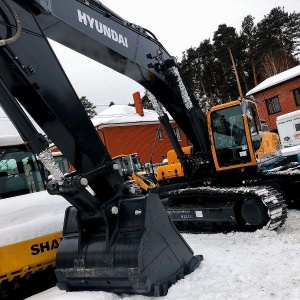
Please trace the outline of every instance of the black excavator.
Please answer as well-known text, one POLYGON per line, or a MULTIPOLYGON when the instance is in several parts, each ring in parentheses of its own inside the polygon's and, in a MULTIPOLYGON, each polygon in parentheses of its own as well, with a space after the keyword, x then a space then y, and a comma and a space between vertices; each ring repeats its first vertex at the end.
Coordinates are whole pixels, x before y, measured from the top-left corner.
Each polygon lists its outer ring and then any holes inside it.
POLYGON ((58 249, 56 273, 59 287, 68 290, 101 290, 159 296, 167 293, 168 287, 178 279, 191 272, 199 265, 201 257, 195 256, 175 229, 170 219, 181 224, 227 225, 238 228, 255 229, 265 226, 273 230, 283 225, 287 216, 285 199, 295 197, 300 175, 297 165, 293 170, 284 164, 266 172, 267 168, 276 161, 276 154, 256 157, 262 141, 261 128, 254 103, 248 100, 238 101, 216 108, 206 117, 202 112, 176 61, 150 31, 127 21, 96 0, 1 0, 0 6, 0 98, 2 106, 17 128, 30 149, 49 169, 53 176, 47 187, 49 193, 63 195, 72 205, 66 212, 62 241, 58 249), (94 129, 46 39, 52 39, 134 80, 146 88, 176 153, 177 167, 171 167, 172 178, 167 176, 169 169, 162 170, 159 185, 146 196, 137 194, 132 184, 123 181, 106 149, 94 129), (64 177, 55 167, 47 150, 48 144, 33 129, 23 112, 22 107, 29 113, 77 171, 64 177), (181 149, 163 107, 167 110, 186 135, 193 146, 188 150, 181 149), (162 202, 169 213, 168 218, 162 202))
MULTIPOLYGON (((57 254, 56 267, 57 287, 68 291, 97 290, 158 296, 166 295, 171 284, 197 269, 202 259, 201 255, 196 256, 177 230, 168 216, 158 195, 137 193, 134 185, 123 180, 117 168, 97 133, 54 53, 47 38, 50 38, 116 70, 151 88, 152 82, 154 90, 164 88, 165 83, 161 78, 147 68, 148 60, 146 53, 155 51, 161 46, 136 26, 128 23, 97 1, 88 1, 66 0, 48 1, 0 0, 0 104, 17 129, 29 149, 45 166, 53 177, 47 184, 47 189, 50 194, 62 196, 72 205, 66 210, 62 238, 57 254), (54 162, 48 143, 44 136, 37 132, 24 110, 32 117, 77 171, 65 176, 54 162)), ((168 93, 173 90, 167 87, 168 93)))

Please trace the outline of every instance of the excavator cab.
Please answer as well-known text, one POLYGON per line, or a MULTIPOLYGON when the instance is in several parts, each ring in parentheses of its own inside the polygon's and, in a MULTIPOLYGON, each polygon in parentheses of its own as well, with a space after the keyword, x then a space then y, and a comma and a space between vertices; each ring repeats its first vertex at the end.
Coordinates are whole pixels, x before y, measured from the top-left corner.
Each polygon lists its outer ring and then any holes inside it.
POLYGON ((113 157, 113 161, 118 165, 118 169, 120 174, 125 181, 130 180, 134 181, 144 194, 148 193, 149 188, 154 188, 156 185, 156 180, 155 176, 153 172, 151 172, 151 167, 147 169, 143 167, 137 154, 137 153, 126 155, 120 155, 113 157))
POLYGON ((208 113, 207 118, 209 135, 211 143, 211 149, 215 166, 217 171, 227 170, 255 166, 259 165, 257 159, 267 155, 274 155, 277 150, 277 145, 278 139, 275 134, 268 132, 263 132, 260 121, 258 117, 256 106, 252 101, 246 100, 241 101, 234 101, 213 107, 208 113))
MULTIPOLYGON (((23 143, 18 145, 0 146, 0 198, 5 198, 17 196, 40 191, 45 189, 44 183, 44 179, 41 175, 37 160, 27 148, 23 143)), ((1 143, 1 137, 0 139, 0 145, 1 143)))
POLYGON ((119 155, 115 157, 113 157, 114 162, 117 163, 119 171, 122 176, 127 176, 134 172, 139 172, 143 171, 143 168, 138 156, 137 155, 135 152, 134 154, 124 155, 119 155))
POLYGON ((217 107, 213 107, 211 111, 208 113, 208 117, 209 131, 211 142, 211 148, 214 161, 217 171, 235 168, 239 168, 242 166, 248 166, 256 164, 255 158, 253 154, 254 153, 252 136, 249 129, 248 118, 244 115, 243 115, 239 101, 235 102, 231 102, 217 107))
MULTIPOLYGON (((244 99, 242 102, 238 100, 212 107, 207 114, 207 124, 213 160, 216 171, 232 170, 247 167, 257 167, 263 159, 269 161, 271 157, 275 157, 272 161, 279 159, 277 153, 279 138, 277 134, 262 130, 261 122, 258 117, 257 109, 255 103, 249 100, 244 99)), ((168 152, 168 165, 157 167, 157 179, 160 184, 168 182, 180 182, 185 180, 185 176, 183 168, 176 153, 173 149, 168 152)), ((188 156, 191 156, 192 146, 182 148, 183 153, 188 156)))

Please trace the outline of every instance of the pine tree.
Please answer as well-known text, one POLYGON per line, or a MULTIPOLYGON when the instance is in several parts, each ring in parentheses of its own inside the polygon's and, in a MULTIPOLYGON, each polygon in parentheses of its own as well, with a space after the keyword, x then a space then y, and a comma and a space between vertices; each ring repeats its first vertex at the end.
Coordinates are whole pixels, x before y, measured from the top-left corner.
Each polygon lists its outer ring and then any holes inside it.
POLYGON ((87 99, 86 96, 82 96, 80 99, 80 100, 86 111, 89 117, 92 118, 97 115, 96 110, 95 112, 96 106, 87 99))
POLYGON ((199 47, 191 47, 183 52, 183 56, 179 65, 203 110, 206 110, 208 106, 226 102, 246 93, 250 89, 269 77, 292 67, 300 63, 300 13, 286 13, 283 8, 278 7, 273 9, 255 26, 254 19, 251 15, 246 16, 243 21, 240 33, 237 33, 236 29, 225 24, 221 24, 215 32, 212 42, 209 40, 205 40, 200 43, 199 47))
POLYGON ((228 100, 237 99, 242 92, 243 91, 239 92, 237 87, 239 87, 238 83, 236 78, 238 73, 241 72, 240 67, 241 56, 240 47, 241 41, 234 27, 230 27, 225 24, 220 24, 217 30, 214 34, 213 40, 214 44, 215 54, 216 58, 220 61, 223 71, 223 83, 221 83, 220 88, 222 89, 225 96, 228 100))
POLYGON ((205 39, 204 41, 200 43, 199 47, 197 48, 198 54, 200 58, 201 72, 201 77, 200 84, 203 90, 203 95, 210 98, 214 95, 220 95, 220 90, 218 84, 219 79, 219 75, 221 72, 221 64, 216 60, 214 47, 209 39, 205 39))
POLYGON ((257 28, 254 23, 254 17, 250 15, 247 15, 244 19, 242 23, 242 27, 240 35, 243 40, 244 40, 245 46, 245 52, 246 60, 250 66, 249 70, 249 74, 252 74, 253 82, 255 86, 258 85, 257 71, 259 58, 258 59, 257 50, 258 44, 255 37, 256 36, 257 28))
POLYGON ((192 47, 188 49, 183 53, 183 57, 180 66, 182 70, 184 73, 185 77, 189 83, 192 88, 194 86, 195 78, 200 78, 201 74, 200 58, 199 57, 197 50, 197 48, 193 47, 192 47))
POLYGON ((145 93, 143 97, 141 98, 142 100, 142 104, 144 109, 147 109, 154 110, 154 108, 152 104, 147 95, 146 90, 145 93))
POLYGON ((269 14, 261 21, 257 25, 256 39, 259 46, 258 51, 260 58, 260 68, 259 73, 262 80, 295 66, 297 62, 295 55, 299 54, 300 28, 300 14, 295 12, 290 14, 284 11, 284 8, 278 7, 271 10, 269 14))

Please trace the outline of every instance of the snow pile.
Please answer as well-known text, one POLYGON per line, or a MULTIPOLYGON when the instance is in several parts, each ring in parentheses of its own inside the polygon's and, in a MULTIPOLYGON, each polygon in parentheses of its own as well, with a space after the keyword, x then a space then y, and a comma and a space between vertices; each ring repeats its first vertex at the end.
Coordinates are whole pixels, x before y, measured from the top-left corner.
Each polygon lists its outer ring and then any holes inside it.
MULTIPOLYGON (((237 300, 244 299, 250 300, 265 299, 300 299, 300 211, 290 210, 287 222, 283 227, 276 231, 261 230, 251 233, 207 234, 187 234, 183 235, 196 254, 202 254, 204 259, 198 269, 171 287, 167 296, 160 299, 169 300, 183 299, 188 300, 200 299, 204 300, 227 299, 237 300)), ((69 292, 61 291, 56 287, 27 299, 34 300, 72 300, 76 299, 95 300, 115 300, 119 299, 128 300, 146 300, 151 298, 138 295, 119 295, 103 292, 69 292)))
POLYGON ((254 88, 247 92, 246 96, 249 96, 259 92, 275 85, 279 84, 283 82, 291 79, 295 77, 300 76, 300 65, 285 71, 273 76, 268 78, 262 82, 254 88))
POLYGON ((15 135, 0 136, 0 144, 1 148, 3 146, 20 145, 24 143, 21 137, 17 132, 15 135))
POLYGON ((14 197, 4 199, 0 199, 0 247, 16 243, 34 238, 38 236, 42 236, 57 232, 62 231, 65 210, 70 204, 65 199, 60 196, 51 195, 46 191, 45 191, 35 193, 14 197))
POLYGON ((10 135, 14 136, 19 135, 18 132, 5 113, 1 107, 0 108, 0 136, 8 136, 6 135, 12 136, 10 135))
MULTIPOLYGON (((4 111, 0 105, 0 146, 13 145, 22 144, 23 142, 17 130, 4 111)), ((33 124, 37 130, 38 132, 43 133, 43 131, 31 117, 26 113, 30 120, 33 124)))

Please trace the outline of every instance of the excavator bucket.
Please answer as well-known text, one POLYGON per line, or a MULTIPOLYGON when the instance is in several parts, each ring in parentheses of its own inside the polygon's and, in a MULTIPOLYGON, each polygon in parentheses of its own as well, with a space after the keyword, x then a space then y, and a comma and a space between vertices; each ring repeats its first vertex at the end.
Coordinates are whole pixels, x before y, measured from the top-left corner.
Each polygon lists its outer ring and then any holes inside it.
POLYGON ((193 252, 176 229, 167 214, 157 194, 149 194, 148 196, 128 197, 121 196, 118 200, 118 209, 115 209, 115 227, 112 234, 107 234, 111 227, 111 223, 101 229, 97 229, 94 224, 93 234, 85 235, 89 230, 82 230, 87 224, 80 224, 78 211, 73 207, 69 207, 66 212, 64 227, 64 237, 58 248, 56 274, 58 282, 57 286, 61 289, 69 291, 93 291, 98 290, 118 293, 141 294, 151 296, 162 296, 166 295, 171 285, 196 269, 202 260, 202 255, 194 256, 193 252))

